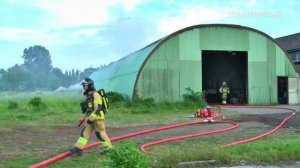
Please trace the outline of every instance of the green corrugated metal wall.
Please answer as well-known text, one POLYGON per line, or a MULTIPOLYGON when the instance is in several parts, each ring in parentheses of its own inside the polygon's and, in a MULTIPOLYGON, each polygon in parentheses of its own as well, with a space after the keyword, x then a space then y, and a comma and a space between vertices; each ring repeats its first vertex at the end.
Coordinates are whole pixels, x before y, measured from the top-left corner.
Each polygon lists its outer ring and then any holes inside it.
MULTIPOLYGON (((232 25, 197 25, 174 33, 138 51, 131 54, 116 62, 112 63, 108 66, 94 73, 90 76, 95 82, 97 88, 104 88, 108 91, 114 91, 125 94, 131 97, 135 89, 136 94, 143 98, 153 97, 158 101, 177 101, 182 100, 182 95, 186 92, 185 88, 190 87, 196 91, 202 92, 202 69, 201 54, 202 50, 237 51, 246 51, 248 54, 247 60, 248 74, 248 81, 247 85, 248 101, 249 104, 269 104, 277 102, 277 76, 295 77, 299 78, 288 58, 279 46, 261 32, 248 28, 232 25)), ((300 98, 298 93, 298 102, 300 98)))
POLYGON ((248 51, 248 104, 269 104, 277 102, 277 76, 298 77, 291 63, 283 51, 272 41, 262 34, 246 29, 219 26, 217 27, 204 27, 194 28, 174 35, 169 38, 160 45, 152 54, 141 71, 140 76, 137 82, 137 94, 143 98, 153 97, 158 101, 177 101, 182 99, 182 95, 185 93, 185 88, 190 87, 196 91, 202 92, 202 75, 201 50, 208 50, 248 51))

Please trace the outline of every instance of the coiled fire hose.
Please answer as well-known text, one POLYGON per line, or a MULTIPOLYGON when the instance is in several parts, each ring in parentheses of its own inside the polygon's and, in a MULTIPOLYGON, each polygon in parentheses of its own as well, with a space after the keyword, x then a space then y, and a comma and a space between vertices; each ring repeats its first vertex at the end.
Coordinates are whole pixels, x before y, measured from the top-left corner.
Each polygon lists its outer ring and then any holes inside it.
MULTIPOLYGON (((214 106, 220 109, 220 113, 217 115, 208 120, 199 120, 197 121, 178 124, 167 126, 156 128, 146 130, 119 136, 112 138, 111 137, 111 141, 116 141, 136 136, 153 132, 180 127, 197 124, 208 122, 221 123, 225 123, 233 125, 231 127, 223 129, 206 132, 199 133, 169 138, 153 142, 147 143, 141 146, 141 150, 145 153, 152 155, 154 154, 147 151, 146 152, 146 148, 155 145, 172 141, 201 136, 225 132, 239 127, 239 124, 234 122, 221 120, 222 121, 215 121, 213 120, 219 117, 223 114, 223 109, 221 108, 259 108, 276 109, 292 111, 292 113, 287 117, 277 126, 273 129, 272 130, 258 136, 243 140, 224 145, 221 147, 227 147, 246 143, 262 138, 271 134, 275 132, 279 129, 290 119, 295 115, 296 115, 297 111, 295 109, 289 108, 280 107, 260 106, 214 106)), ((46 166, 55 162, 71 155, 71 152, 67 151, 54 157, 44 161, 31 166, 29 167, 32 168, 40 168, 46 166)), ((101 144, 101 142, 96 142, 91 144, 90 144, 85 147, 84 150, 97 146, 101 144)))

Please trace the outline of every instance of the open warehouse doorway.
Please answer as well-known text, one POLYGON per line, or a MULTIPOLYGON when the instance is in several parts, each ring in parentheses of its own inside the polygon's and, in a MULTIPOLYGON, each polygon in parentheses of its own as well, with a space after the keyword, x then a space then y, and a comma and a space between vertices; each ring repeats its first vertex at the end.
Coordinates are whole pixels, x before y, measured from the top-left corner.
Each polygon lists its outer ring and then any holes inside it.
POLYGON ((205 97, 208 103, 221 103, 221 97, 219 91, 219 89, 223 81, 225 81, 230 90, 230 94, 228 95, 227 102, 230 104, 247 104, 247 79, 248 81, 247 72, 247 51, 226 51, 206 50, 202 50, 202 87, 205 94, 205 97))
POLYGON ((277 87, 278 99, 278 103, 281 104, 288 104, 288 77, 278 77, 277 79, 277 83, 278 89, 277 87))

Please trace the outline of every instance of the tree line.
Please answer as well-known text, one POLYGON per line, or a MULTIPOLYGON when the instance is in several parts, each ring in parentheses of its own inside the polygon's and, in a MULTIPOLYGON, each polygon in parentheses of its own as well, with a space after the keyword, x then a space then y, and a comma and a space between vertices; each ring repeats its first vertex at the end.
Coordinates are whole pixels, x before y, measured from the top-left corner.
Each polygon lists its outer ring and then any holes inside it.
POLYGON ((11 67, 6 70, 0 68, 0 91, 24 91, 47 90, 54 90, 61 86, 64 87, 68 87, 81 81, 92 73, 100 69, 100 67, 94 68, 90 67, 85 69, 82 71, 71 69, 73 70, 63 72, 58 68, 52 66, 52 62, 50 52, 44 47, 39 45, 35 45, 24 49, 22 57, 24 59, 24 63, 19 65, 17 64, 11 67))

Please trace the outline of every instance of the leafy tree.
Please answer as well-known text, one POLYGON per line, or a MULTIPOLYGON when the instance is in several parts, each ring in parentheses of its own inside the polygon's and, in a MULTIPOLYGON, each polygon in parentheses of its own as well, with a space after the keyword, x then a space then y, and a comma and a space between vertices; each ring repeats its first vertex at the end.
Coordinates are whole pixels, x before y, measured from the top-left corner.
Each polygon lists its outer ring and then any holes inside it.
POLYGON ((48 72, 52 69, 52 65, 51 56, 48 50, 41 46, 37 45, 35 45, 35 46, 24 49, 22 58, 24 58, 24 63, 25 67, 29 69, 31 71, 40 71, 40 70, 48 72))
POLYGON ((22 58, 24 58, 24 65, 27 69, 35 74, 37 85, 38 88, 45 88, 45 85, 44 85, 47 81, 47 76, 52 69, 52 65, 51 56, 48 50, 41 46, 37 45, 35 45, 35 46, 24 49, 23 53, 22 58))
POLYGON ((0 69, 0 81, 3 77, 3 75, 7 72, 3 69, 0 69))
POLYGON ((63 79, 65 77, 61 70, 58 68, 53 68, 51 71, 52 74, 61 79, 63 79))
MULTIPOLYGON (((85 78, 89 76, 94 72, 100 69, 100 68, 94 68, 90 67, 83 70, 83 72, 78 70, 65 71, 64 73, 58 68, 52 67, 52 62, 50 52, 44 47, 39 45, 35 45, 24 49, 22 57, 24 60, 24 64, 20 65, 17 64, 6 71, 4 69, 0 69, 0 90, 20 90, 18 91, 39 89, 48 90, 53 90, 61 86, 67 87, 71 85, 79 82, 85 78)), ((100 67, 103 68, 106 66, 104 65, 100 67)))
POLYGON ((31 90, 35 89, 35 79, 33 73, 28 70, 25 66, 16 64, 16 65, 8 69, 4 76, 3 77, 4 84, 7 90, 11 90, 9 91, 16 90, 22 91, 25 90, 31 90))
POLYGON ((84 71, 79 75, 83 78, 81 79, 79 80, 82 80, 84 78, 89 76, 94 72, 100 69, 101 68, 93 68, 92 67, 84 69, 84 71))
POLYGON ((4 78, 4 74, 5 76, 6 72, 4 69, 0 69, 0 90, 5 90, 4 79, 3 81, 4 78))
POLYGON ((63 78, 60 78, 55 75, 52 73, 51 72, 48 76, 47 80, 48 80, 46 84, 46 88, 50 90, 54 90, 61 86, 62 86, 62 82, 63 78))
POLYGON ((77 69, 75 74, 76 78, 76 81, 80 81, 81 77, 80 79, 80 71, 78 70, 77 69))

